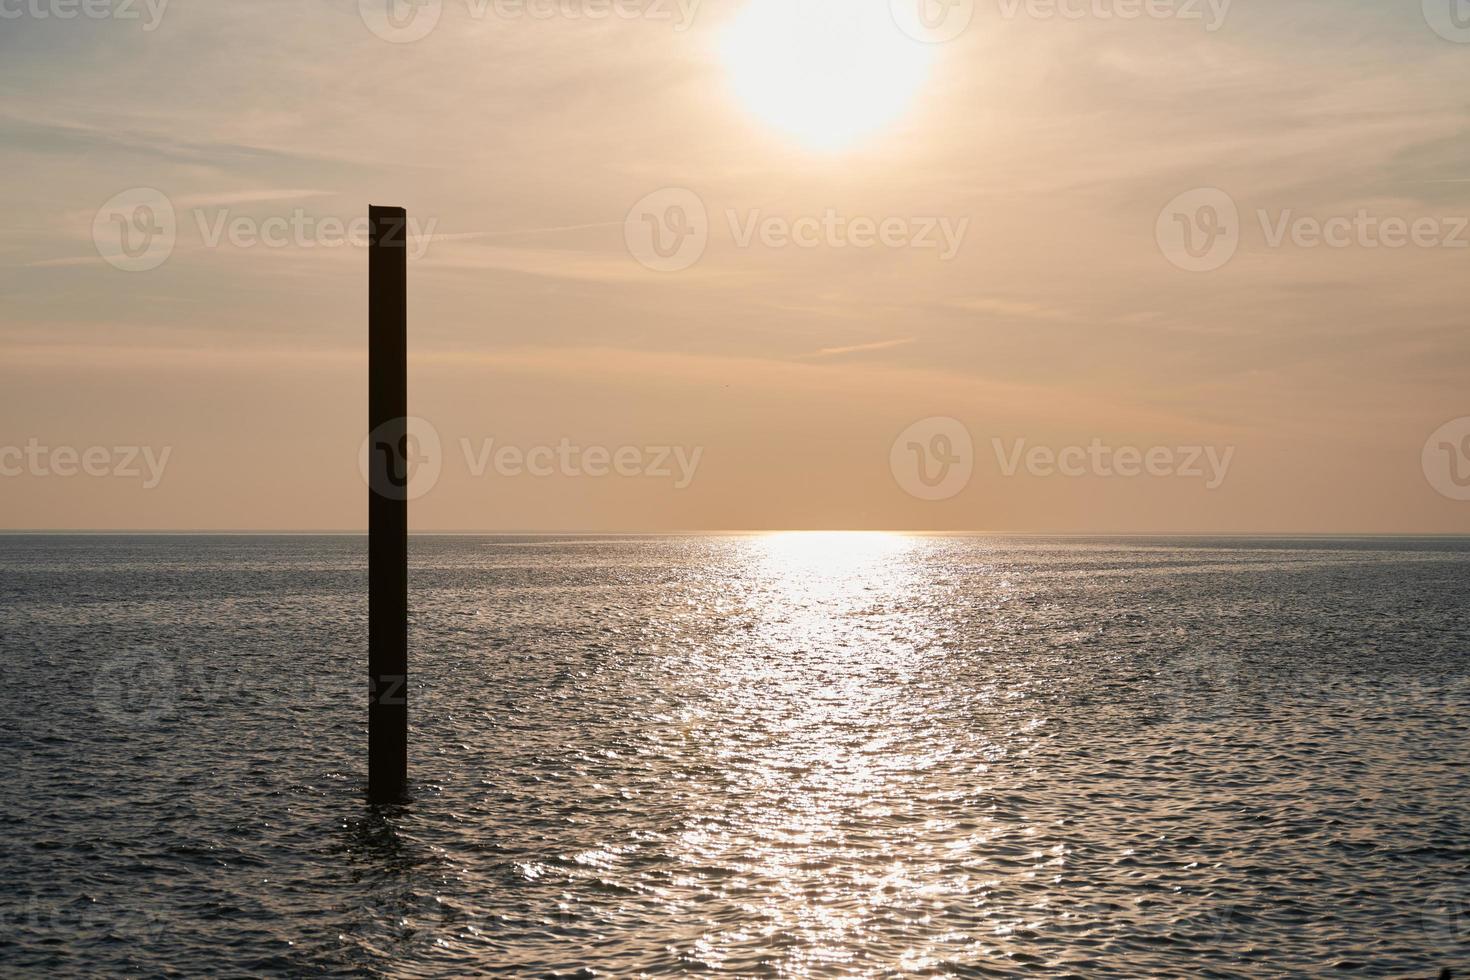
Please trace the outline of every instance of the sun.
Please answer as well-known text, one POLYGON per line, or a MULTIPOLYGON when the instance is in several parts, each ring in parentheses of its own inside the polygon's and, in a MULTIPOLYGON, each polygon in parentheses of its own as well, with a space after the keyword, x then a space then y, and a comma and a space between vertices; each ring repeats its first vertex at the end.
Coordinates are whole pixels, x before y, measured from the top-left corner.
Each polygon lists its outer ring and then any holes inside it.
POLYGON ((721 52, 734 93, 753 116, 814 150, 837 151, 849 148, 893 123, 914 103, 928 75, 935 48, 903 33, 893 15, 888 0, 749 0, 722 36, 721 52))

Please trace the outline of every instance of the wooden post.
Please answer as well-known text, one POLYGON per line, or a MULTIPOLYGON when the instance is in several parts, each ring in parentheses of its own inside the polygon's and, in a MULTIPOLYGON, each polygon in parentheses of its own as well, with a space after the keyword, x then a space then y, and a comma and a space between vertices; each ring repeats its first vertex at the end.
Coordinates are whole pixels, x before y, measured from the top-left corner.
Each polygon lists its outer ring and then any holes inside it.
POLYGON ((407 424, 407 216, 403 208, 370 206, 369 291, 369 589, 369 797, 376 802, 397 801, 405 795, 407 776, 407 596, 408 476, 409 454, 407 424))

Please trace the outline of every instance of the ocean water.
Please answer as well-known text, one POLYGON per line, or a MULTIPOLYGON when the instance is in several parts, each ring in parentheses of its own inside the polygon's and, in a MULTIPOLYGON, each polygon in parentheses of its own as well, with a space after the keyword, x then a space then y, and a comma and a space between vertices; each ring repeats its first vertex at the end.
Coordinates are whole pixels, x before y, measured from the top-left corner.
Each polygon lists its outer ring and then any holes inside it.
POLYGON ((717 537, 418 537, 412 542, 412 800, 380 809, 364 803, 366 548, 363 537, 0 536, 0 874, 0 975, 740 976, 1433 976, 1442 965, 1470 969, 1470 542, 1447 540, 1081 540, 859 535, 717 537))

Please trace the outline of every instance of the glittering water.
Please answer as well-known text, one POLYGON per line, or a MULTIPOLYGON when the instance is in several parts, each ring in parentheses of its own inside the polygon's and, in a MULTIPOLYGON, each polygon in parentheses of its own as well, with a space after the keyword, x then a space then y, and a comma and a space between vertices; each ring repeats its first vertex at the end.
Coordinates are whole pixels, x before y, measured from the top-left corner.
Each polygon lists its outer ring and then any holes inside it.
POLYGON ((1462 541, 1074 541, 852 535, 657 538, 421 538, 413 541, 413 801, 378 811, 363 803, 365 542, 358 538, 0 537, 0 735, 6 763, 0 793, 0 972, 630 976, 717 972, 735 976, 1282 976, 1349 970, 1358 975, 1432 977, 1440 966, 1470 966, 1470 613, 1470 543, 1462 541))

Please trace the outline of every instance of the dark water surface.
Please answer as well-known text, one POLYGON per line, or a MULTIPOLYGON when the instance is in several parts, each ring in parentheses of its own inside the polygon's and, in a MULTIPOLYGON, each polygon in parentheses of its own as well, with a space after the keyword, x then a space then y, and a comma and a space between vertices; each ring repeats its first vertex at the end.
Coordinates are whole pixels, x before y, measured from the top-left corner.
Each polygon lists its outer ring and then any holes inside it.
POLYGON ((785 535, 651 538, 445 537, 413 540, 413 802, 381 811, 364 804, 366 548, 362 537, 0 537, 0 873, 0 974, 334 974, 570 976, 1266 976, 1327 974, 1431 977, 1442 964, 1470 969, 1470 542, 1429 540, 1180 541, 785 535))

